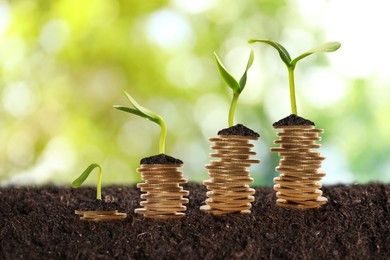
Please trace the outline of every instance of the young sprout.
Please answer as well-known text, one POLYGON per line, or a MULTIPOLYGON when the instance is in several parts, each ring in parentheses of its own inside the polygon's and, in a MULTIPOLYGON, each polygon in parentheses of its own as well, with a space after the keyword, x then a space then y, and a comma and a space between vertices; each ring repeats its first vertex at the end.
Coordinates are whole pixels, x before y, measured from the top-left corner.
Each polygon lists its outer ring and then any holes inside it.
POLYGON ((164 121, 163 118, 156 113, 148 109, 143 107, 137 103, 133 97, 125 91, 124 92, 126 96, 130 102, 134 107, 135 108, 131 108, 122 106, 114 106, 114 108, 123 111, 140 116, 141 117, 149 120, 156 123, 157 124, 161 127, 159 143, 159 150, 160 154, 164 154, 165 152, 165 144, 167 129, 164 121))
POLYGON ((289 79, 290 97, 292 114, 298 115, 296 102, 295 89, 294 74, 294 70, 298 61, 314 53, 325 52, 333 52, 337 50, 342 45, 338 42, 329 42, 315 48, 304 53, 300 55, 294 59, 291 58, 287 50, 280 44, 274 41, 263 39, 252 39, 247 42, 249 43, 262 42, 270 45, 276 49, 279 53, 280 57, 287 67, 288 71, 289 79))
POLYGON ((102 167, 100 164, 92 163, 78 178, 73 181, 71 187, 74 188, 79 188, 82 184, 87 179, 89 175, 95 168, 99 168, 98 176, 97 181, 96 198, 97 200, 101 200, 101 187, 102 171, 102 167))
POLYGON ((222 78, 225 82, 233 91, 233 96, 229 111, 228 120, 228 126, 230 127, 234 125, 234 116, 237 103, 237 101, 246 84, 247 78, 247 73, 252 64, 254 59, 254 55, 253 50, 251 50, 245 71, 239 82, 230 74, 220 60, 216 53, 214 53, 215 59, 217 66, 219 72, 222 78))

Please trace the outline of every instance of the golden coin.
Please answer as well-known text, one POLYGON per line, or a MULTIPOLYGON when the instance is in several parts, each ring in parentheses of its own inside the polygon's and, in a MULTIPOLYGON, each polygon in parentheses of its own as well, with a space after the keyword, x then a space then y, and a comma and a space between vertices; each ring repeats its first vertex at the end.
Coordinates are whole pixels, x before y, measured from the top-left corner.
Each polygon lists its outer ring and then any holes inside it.
POLYGON ((299 183, 302 185, 306 184, 310 184, 315 183, 322 180, 322 177, 309 177, 311 178, 304 177, 306 178, 300 177, 295 177, 281 176, 283 177, 278 177, 274 178, 274 182, 283 185, 287 185, 291 183, 299 183))
POLYGON ((137 186, 139 188, 156 188, 160 189, 169 188, 179 188, 182 187, 178 184, 180 183, 170 184, 166 184, 162 183, 156 184, 140 183, 138 183, 137 186))
POLYGON ((168 184, 166 185, 170 184, 172 185, 180 183, 186 183, 187 181, 187 180, 183 178, 184 179, 176 179, 178 180, 170 179, 165 180, 167 179, 159 178, 161 179, 153 179, 145 180, 145 184, 168 184))
POLYGON ((287 171, 283 172, 279 177, 280 177, 284 180, 294 180, 297 178, 304 180, 314 180, 319 178, 321 180, 325 175, 325 173, 317 171, 316 173, 310 173, 294 171, 287 171))
POLYGON ((156 215, 144 214, 145 219, 146 218, 159 219, 180 219, 185 217, 185 214, 184 213, 180 214, 181 213, 176 213, 174 214, 166 214, 156 215))
POLYGON ((235 178, 233 177, 238 176, 250 176, 250 172, 247 170, 243 170, 246 168, 236 169, 224 169, 218 168, 214 169, 212 168, 210 169, 209 167, 208 172, 210 174, 217 174, 223 176, 235 178))
POLYGON ((205 185, 210 189, 214 190, 215 189, 224 189, 241 190, 245 190, 245 186, 243 184, 229 183, 220 182, 216 183, 213 181, 207 180, 202 183, 205 185))
POLYGON ((141 198, 143 199, 154 198, 156 197, 164 199, 176 198, 180 199, 184 196, 188 196, 189 192, 184 190, 180 190, 182 191, 174 192, 161 192, 153 193, 155 192, 150 192, 143 194, 141 194, 141 198))
POLYGON ((277 183, 274 186, 274 188, 277 187, 291 189, 299 189, 312 188, 316 188, 318 189, 322 187, 322 184, 318 182, 312 182, 306 183, 298 181, 294 182, 286 182, 285 184, 277 183))
POLYGON ((205 202, 209 205, 211 205, 211 203, 220 203, 236 207, 238 205, 245 205, 254 201, 254 197, 252 196, 243 197, 237 198, 230 198, 213 196, 211 199, 211 197, 207 199, 206 200, 205 202))
POLYGON ((159 203, 165 205, 174 205, 185 204, 189 202, 189 199, 185 198, 170 198, 152 197, 148 197, 147 201, 142 201, 141 204, 142 206, 142 203, 159 203))
POLYGON ((315 187, 300 187, 293 189, 294 188, 289 188, 282 186, 281 188, 280 184, 275 184, 277 185, 274 185, 273 189, 282 193, 283 194, 287 194, 292 195, 298 193, 298 194, 305 193, 312 193, 314 192, 319 188, 315 187))
POLYGON ((126 217, 128 215, 125 213, 118 213, 114 214, 110 214, 90 215, 87 214, 80 218, 80 219, 85 220, 113 220, 122 219, 126 217))
POLYGON ((301 201, 314 200, 321 196, 322 195, 322 191, 321 190, 317 190, 313 193, 308 193, 304 192, 300 193, 289 194, 278 192, 276 194, 277 197, 289 201, 301 201))
POLYGON ((251 152, 251 147, 254 147, 252 146, 228 146, 230 147, 223 146, 213 145, 215 146, 211 146, 211 149, 218 151, 222 151, 222 152, 231 154, 242 153, 248 153, 254 155, 257 153, 252 151, 251 152))
POLYGON ((281 126, 273 126, 274 129, 299 129, 297 130, 302 129, 314 129, 314 126, 312 125, 293 125, 289 126, 283 125, 281 126))
POLYGON ((251 209, 252 206, 251 203, 247 203, 242 205, 233 205, 222 203, 207 202, 207 206, 208 204, 212 209, 216 209, 226 211, 236 211, 247 210, 251 209))
POLYGON ((234 186, 243 185, 245 185, 247 183, 253 183, 254 179, 253 178, 249 178, 233 179, 234 180, 229 179, 217 178, 213 178, 213 183, 221 183, 234 186), (237 185, 234 185, 235 184, 237 185))
POLYGON ((243 197, 244 197, 255 194, 255 190, 253 188, 249 188, 245 190, 236 191, 226 190, 215 190, 209 191, 205 194, 209 197, 218 196, 225 196, 230 198, 243 197))
POLYGON ((159 170, 165 168, 177 168, 182 167, 182 164, 140 164, 141 168, 145 168, 149 169, 154 168, 159 170))
POLYGON ((104 214, 107 215, 113 215, 117 213, 119 212, 116 210, 111 210, 103 211, 105 210, 97 211, 85 211, 75 210, 75 214, 82 215, 100 215, 104 214))
POLYGON ((228 147, 229 146, 235 146, 240 145, 244 146, 249 145, 247 146, 253 145, 248 142, 248 140, 237 140, 231 139, 215 138, 210 138, 209 140, 210 142, 215 144, 216 145, 220 145, 228 147))
POLYGON ((305 205, 292 203, 284 202, 283 200, 277 199, 276 204, 279 206, 288 208, 297 209, 312 209, 320 207, 321 204, 305 205))
POLYGON ((217 182, 222 181, 233 182, 237 180, 238 181, 247 181, 252 182, 253 180, 254 179, 248 176, 250 175, 242 174, 232 174, 232 175, 217 173, 209 173, 209 176, 214 180, 217 182))
POLYGON ((160 202, 161 203, 149 203, 145 201, 144 201, 139 204, 142 206, 147 210, 162 211, 184 211, 188 208, 186 206, 174 205, 168 204, 170 205, 165 205, 160 202))
POLYGON ((238 165, 234 165, 230 167, 229 168, 227 164, 213 162, 210 166, 210 164, 205 166, 206 169, 210 170, 214 170, 230 172, 242 172, 247 171, 246 168, 246 166, 238 165))
POLYGON ((175 172, 171 171, 172 172, 141 172, 141 176, 146 178, 153 177, 157 177, 174 178, 181 178, 183 177, 183 173, 179 171, 175 172))
POLYGON ((176 219, 185 217, 185 213, 181 212, 175 212, 167 211, 169 212, 155 211, 149 211, 145 209, 141 208, 137 208, 139 209, 135 209, 135 213, 139 214, 143 214, 146 218, 166 219, 176 219))
POLYGON ((99 222, 103 222, 114 221, 123 219, 127 217, 127 213, 120 213, 119 214, 117 210, 107 211, 77 211, 76 209, 75 213, 79 215, 84 215, 79 219, 81 220, 99 222))
POLYGON ((260 138, 253 136, 249 136, 233 135, 218 135, 220 138, 227 139, 230 141, 231 140, 257 140, 260 138))
POLYGON ((226 210, 222 210, 210 209, 212 208, 208 205, 204 205, 200 207, 201 212, 202 211, 205 211, 213 214, 214 215, 224 215, 234 213, 249 214, 252 212, 249 210, 239 210, 241 211, 236 210, 232 210, 228 211, 226 210))

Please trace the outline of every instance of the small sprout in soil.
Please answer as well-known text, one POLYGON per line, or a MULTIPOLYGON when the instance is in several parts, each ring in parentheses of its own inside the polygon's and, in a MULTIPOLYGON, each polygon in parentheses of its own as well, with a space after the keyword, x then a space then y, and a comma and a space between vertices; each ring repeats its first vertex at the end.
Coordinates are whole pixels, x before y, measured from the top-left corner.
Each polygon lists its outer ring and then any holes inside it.
POLYGON ((102 167, 100 164, 92 163, 91 165, 87 167, 87 168, 78 178, 73 181, 71 187, 74 188, 79 188, 82 184, 87 179, 89 175, 95 168, 99 168, 98 176, 97 181, 96 198, 97 200, 101 200, 101 187, 102 171, 102 167))
POLYGON ((298 115, 296 103, 295 89, 294 74, 294 70, 298 61, 314 53, 325 52, 333 52, 340 48, 341 44, 338 42, 329 42, 315 48, 304 53, 300 55, 294 59, 291 59, 290 55, 286 49, 280 44, 274 41, 263 39, 252 39, 247 42, 249 43, 262 42, 270 45, 276 49, 279 53, 280 57, 287 67, 288 71, 289 79, 290 94, 291 106, 292 114, 298 115))
POLYGON ((247 73, 249 69, 253 63, 254 58, 254 54, 253 50, 251 50, 245 71, 239 82, 229 73, 223 64, 220 60, 216 53, 214 53, 215 59, 217 66, 219 72, 222 78, 225 82, 233 91, 233 98, 230 106, 228 118, 228 126, 230 127, 234 125, 234 115, 237 103, 237 101, 246 84, 247 78, 247 73))
POLYGON ((167 130, 166 125, 162 117, 160 116, 156 113, 138 104, 132 96, 126 92, 124 92, 126 96, 130 102, 134 107, 135 108, 131 108, 123 106, 114 106, 114 108, 122 111, 137 115, 141 117, 154 122, 160 126, 161 127, 159 145, 159 150, 160 154, 164 154, 165 152, 165 143, 167 130))

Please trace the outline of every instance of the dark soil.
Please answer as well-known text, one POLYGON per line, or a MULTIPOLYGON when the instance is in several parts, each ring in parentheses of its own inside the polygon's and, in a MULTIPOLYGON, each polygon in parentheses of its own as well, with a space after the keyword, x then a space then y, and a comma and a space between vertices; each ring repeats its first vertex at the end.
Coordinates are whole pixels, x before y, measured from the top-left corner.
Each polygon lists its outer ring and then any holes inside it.
POLYGON ((158 154, 160 155, 156 155, 148 157, 141 159, 140 164, 182 164, 184 163, 180 160, 168 155, 162 154, 158 154))
POLYGON ((218 135, 232 135, 247 136, 260 137, 260 135, 254 131, 241 124, 237 124, 237 125, 227 128, 223 129, 218 132, 218 135))
POLYGON ((81 203, 77 210, 86 211, 103 211, 118 210, 120 211, 118 204, 114 202, 107 202, 103 200, 99 200, 95 199, 96 200, 93 200, 81 203))
POLYGON ((274 123, 273 126, 288 126, 305 125, 315 125, 314 122, 313 122, 309 120, 298 116, 294 114, 292 114, 274 123))
POLYGON ((108 200, 116 202, 129 215, 126 219, 116 222, 100 223, 81 221, 74 211, 83 202, 90 200, 95 194, 95 188, 83 188, 77 189, 52 187, 30 188, 0 188, 0 259, 239 259, 390 259, 390 185, 378 184, 322 187, 324 193, 330 202, 318 209, 305 211, 282 208, 275 205, 275 192, 270 188, 257 188, 251 214, 245 215, 235 214, 217 217, 202 212, 198 209, 206 198, 206 188, 198 184, 190 184, 185 186, 190 192, 187 217, 179 220, 159 220, 145 219, 140 215, 134 215, 134 209, 139 207, 140 198, 138 189, 129 187, 107 187, 103 189, 103 195, 108 195, 108 200))

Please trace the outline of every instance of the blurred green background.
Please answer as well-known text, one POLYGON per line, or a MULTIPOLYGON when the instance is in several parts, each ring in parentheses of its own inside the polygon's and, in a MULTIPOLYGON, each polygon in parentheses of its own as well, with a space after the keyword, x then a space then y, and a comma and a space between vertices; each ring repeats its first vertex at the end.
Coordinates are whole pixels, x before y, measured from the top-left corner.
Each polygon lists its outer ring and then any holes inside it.
MULTIPOLYGON (((238 77, 242 75, 251 47, 255 52, 255 62, 249 72, 247 85, 239 100, 236 116, 236 123, 242 123, 261 134, 261 141, 256 143, 257 157, 263 162, 251 169, 256 185, 271 185, 279 158, 268 151, 276 137, 272 123, 290 114, 287 71, 274 48, 262 44, 250 45, 246 41, 251 38, 267 38, 281 42, 294 57, 309 49, 328 41, 341 41, 342 47, 335 53, 314 55, 300 62, 295 70, 299 114, 315 122, 318 128, 324 129, 321 153, 327 157, 322 167, 328 175, 323 179, 323 184, 381 181, 390 182, 390 76, 388 63, 390 39, 387 26, 390 22, 386 1, 284 0, 243 1, 233 0, 173 0, 169 1, 101 0, 22 0, 8 1, 0 0, 0 183, 4 185, 37 185, 51 183, 67 185, 92 162, 102 163, 104 169, 103 184, 131 184, 140 180, 136 170, 141 158, 157 154, 159 129, 156 124, 137 117, 114 110, 113 105, 129 105, 123 94, 123 89, 132 94, 140 104, 162 115, 168 126, 166 153, 184 161, 183 173, 190 180, 199 182, 208 178, 204 165, 208 163, 210 150, 207 139, 216 136, 219 130, 226 127, 231 93, 219 76, 213 58, 213 51, 217 52, 232 74, 238 77)), ((96 183, 93 177, 88 183, 96 183)))

